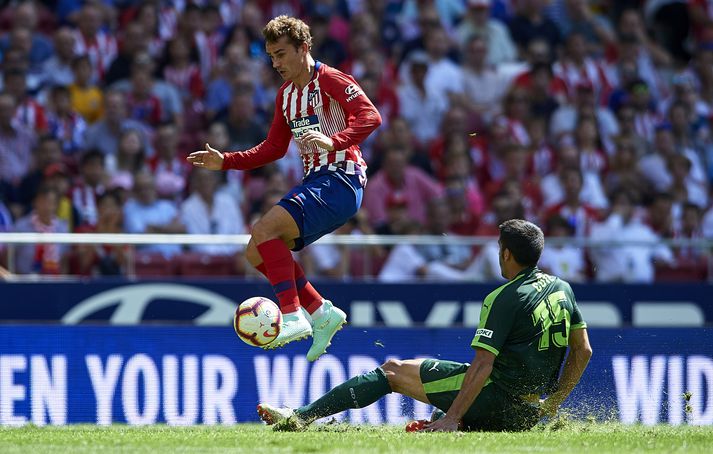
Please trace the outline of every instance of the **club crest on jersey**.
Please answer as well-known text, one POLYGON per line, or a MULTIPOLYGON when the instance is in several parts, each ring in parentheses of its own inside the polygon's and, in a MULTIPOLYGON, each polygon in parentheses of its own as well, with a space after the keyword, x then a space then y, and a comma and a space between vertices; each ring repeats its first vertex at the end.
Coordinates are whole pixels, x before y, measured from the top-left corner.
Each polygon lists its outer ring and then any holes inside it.
POLYGON ((317 115, 311 115, 309 116, 303 117, 290 120, 290 128, 295 139, 298 139, 308 131, 313 131, 322 132, 320 123, 317 115))
POLYGON ((308 103, 312 108, 316 108, 322 104, 321 92, 318 90, 313 90, 315 91, 310 91, 308 94, 308 103))

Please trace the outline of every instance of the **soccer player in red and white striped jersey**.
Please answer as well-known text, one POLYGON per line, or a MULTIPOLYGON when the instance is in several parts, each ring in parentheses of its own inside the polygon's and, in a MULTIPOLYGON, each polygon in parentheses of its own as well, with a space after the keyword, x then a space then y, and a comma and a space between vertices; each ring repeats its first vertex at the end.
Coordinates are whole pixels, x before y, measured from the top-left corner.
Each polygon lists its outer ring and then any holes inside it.
POLYGON ((291 190, 255 224, 246 253, 247 260, 268 278, 279 300, 284 319, 280 334, 267 348, 274 348, 313 335, 313 344, 306 357, 312 362, 324 353, 336 331, 346 322, 346 315, 329 301, 323 298, 306 279, 300 266, 293 260, 290 250, 299 250, 342 225, 357 212, 361 204, 366 177, 366 164, 361 155, 359 144, 382 123, 377 110, 352 77, 315 60, 310 53, 312 41, 308 26, 301 20, 286 16, 279 16, 270 21, 263 30, 267 51, 274 67, 285 81, 278 91, 274 116, 267 138, 260 144, 246 151, 221 152, 206 145, 206 149, 194 152, 187 158, 194 166, 217 170, 237 169, 244 170, 256 168, 282 158, 286 154, 290 140, 294 139, 301 153, 305 175, 302 183, 291 190))

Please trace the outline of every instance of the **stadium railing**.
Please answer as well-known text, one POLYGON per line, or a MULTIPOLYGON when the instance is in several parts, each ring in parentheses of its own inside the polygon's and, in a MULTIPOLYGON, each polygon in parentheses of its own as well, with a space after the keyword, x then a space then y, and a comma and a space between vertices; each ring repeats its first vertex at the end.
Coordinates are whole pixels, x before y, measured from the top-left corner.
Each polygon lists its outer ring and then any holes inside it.
MULTIPOLYGON (((13 272, 15 267, 13 260, 15 247, 27 244, 63 244, 126 245, 130 246, 127 275, 131 277, 136 277, 135 268, 136 246, 157 244, 196 245, 247 245, 251 235, 147 234, 86 234, 64 233, 0 233, 0 251, 4 248, 8 271, 13 272)), ((392 235, 342 235, 332 234, 322 238, 315 244, 326 244, 346 246, 353 248, 363 248, 367 258, 365 267, 370 268, 371 259, 368 246, 395 246, 400 244, 423 245, 460 245, 466 247, 482 247, 497 240, 498 237, 470 236, 392 235)), ((598 248, 637 247, 654 247, 663 243, 672 248, 699 251, 705 258, 703 264, 706 282, 713 283, 713 239, 663 239, 658 242, 610 239, 604 240, 600 239, 569 237, 549 237, 545 239, 548 246, 570 245, 588 250, 598 248)), ((680 270, 685 274, 687 270, 680 270)))

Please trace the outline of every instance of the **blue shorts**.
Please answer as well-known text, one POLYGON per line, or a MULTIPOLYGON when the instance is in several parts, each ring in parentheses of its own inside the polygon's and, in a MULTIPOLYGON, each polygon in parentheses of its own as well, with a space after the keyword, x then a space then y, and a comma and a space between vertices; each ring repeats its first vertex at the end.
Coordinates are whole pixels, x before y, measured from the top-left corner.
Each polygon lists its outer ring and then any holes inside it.
POLYGON ((298 251, 341 226, 357 213, 361 205, 363 196, 363 186, 358 175, 350 175, 339 170, 318 172, 305 178, 301 184, 294 187, 277 204, 286 209, 294 219, 300 231, 300 237, 295 240, 294 251, 298 251))

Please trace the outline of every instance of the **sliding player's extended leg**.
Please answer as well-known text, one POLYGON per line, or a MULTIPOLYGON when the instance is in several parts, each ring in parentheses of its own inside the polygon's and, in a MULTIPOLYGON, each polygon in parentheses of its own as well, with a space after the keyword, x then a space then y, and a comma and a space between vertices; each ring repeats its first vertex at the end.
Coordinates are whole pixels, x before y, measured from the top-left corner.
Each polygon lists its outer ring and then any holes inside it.
POLYGON ((306 426, 315 420, 339 413, 345 410, 355 408, 363 408, 375 402, 387 394, 394 392, 428 403, 420 377, 420 369, 423 359, 401 360, 389 360, 380 367, 370 372, 354 377, 339 385, 311 404, 296 409, 278 408, 265 404, 258 405, 258 413, 263 420, 269 424, 274 424, 289 420, 287 426, 282 428, 289 430, 297 430, 306 426))

